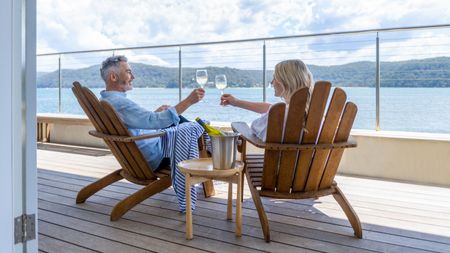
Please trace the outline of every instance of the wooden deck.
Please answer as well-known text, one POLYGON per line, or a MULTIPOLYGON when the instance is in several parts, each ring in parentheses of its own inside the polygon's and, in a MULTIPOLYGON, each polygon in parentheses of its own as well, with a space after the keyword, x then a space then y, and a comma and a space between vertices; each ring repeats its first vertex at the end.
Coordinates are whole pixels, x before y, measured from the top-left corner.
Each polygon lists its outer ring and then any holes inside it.
POLYGON ((216 196, 206 199, 199 194, 198 208, 193 212, 194 239, 190 241, 185 240, 185 216, 179 212, 173 190, 169 189, 148 199, 127 213, 120 221, 110 222, 109 216, 112 206, 125 196, 139 187, 125 182, 118 182, 94 195, 83 204, 75 205, 75 197, 79 188, 117 168, 118 164, 111 155, 101 150, 89 150, 45 145, 38 148, 38 209, 39 252, 346 252, 450 252, 450 189, 377 180, 340 176, 336 180, 358 214, 363 225, 364 239, 359 240, 352 236, 353 231, 344 214, 332 197, 302 201, 263 199, 270 223, 272 243, 266 243, 263 239, 259 221, 249 191, 245 190, 243 209, 243 236, 237 239, 234 234, 234 222, 226 221, 226 184, 216 183, 216 196))

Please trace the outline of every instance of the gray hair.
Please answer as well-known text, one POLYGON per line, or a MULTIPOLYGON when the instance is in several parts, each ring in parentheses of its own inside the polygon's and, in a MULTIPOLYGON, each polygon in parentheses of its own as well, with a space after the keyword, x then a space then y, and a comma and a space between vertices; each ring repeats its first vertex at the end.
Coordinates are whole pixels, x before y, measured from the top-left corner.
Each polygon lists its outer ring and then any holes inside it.
POLYGON ((289 103, 290 99, 294 92, 301 88, 305 87, 309 88, 311 94, 313 87, 313 77, 311 73, 305 63, 298 59, 294 59, 292 60, 286 60, 279 63, 275 66, 274 77, 278 82, 280 82, 283 89, 281 96, 285 98, 287 103, 289 103))
POLYGON ((120 65, 120 62, 126 62, 128 61, 127 57, 126 57, 122 55, 117 55, 119 56, 113 56, 109 57, 103 61, 100 69, 100 73, 102 78, 105 82, 105 84, 108 80, 108 76, 111 72, 112 71, 116 73, 117 73, 118 69, 120 65))

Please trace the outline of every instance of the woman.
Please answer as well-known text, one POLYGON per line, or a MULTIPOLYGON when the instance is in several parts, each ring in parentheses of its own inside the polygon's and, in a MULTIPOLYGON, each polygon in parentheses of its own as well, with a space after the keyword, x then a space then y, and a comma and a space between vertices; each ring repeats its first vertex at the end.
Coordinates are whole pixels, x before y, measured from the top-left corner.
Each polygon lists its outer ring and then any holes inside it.
MULTIPOLYGON (((275 67, 274 75, 272 83, 276 97, 281 97, 288 106, 293 93, 303 87, 309 87, 311 95, 313 84, 313 78, 311 73, 305 64, 301 60, 296 59, 292 60, 288 60, 278 63, 275 67)), ((221 105, 230 105, 256 112, 262 114, 261 117, 253 121, 251 125, 251 129, 256 136, 264 141, 266 137, 268 117, 268 112, 272 104, 260 102, 255 102, 240 100, 229 94, 225 94, 221 96, 221 105)))

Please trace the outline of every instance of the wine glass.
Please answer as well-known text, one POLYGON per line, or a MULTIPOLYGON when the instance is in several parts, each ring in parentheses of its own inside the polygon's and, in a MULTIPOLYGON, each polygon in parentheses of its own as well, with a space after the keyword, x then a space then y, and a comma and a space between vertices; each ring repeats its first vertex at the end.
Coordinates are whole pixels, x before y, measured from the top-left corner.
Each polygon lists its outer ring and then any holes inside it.
POLYGON ((221 95, 223 95, 224 91, 224 90, 227 86, 227 82, 226 75, 222 74, 215 76, 215 84, 216 88, 220 90, 221 91, 221 95))
POLYGON ((205 69, 200 69, 196 71, 196 81, 202 89, 205 85, 208 81, 208 77, 207 70, 205 69))

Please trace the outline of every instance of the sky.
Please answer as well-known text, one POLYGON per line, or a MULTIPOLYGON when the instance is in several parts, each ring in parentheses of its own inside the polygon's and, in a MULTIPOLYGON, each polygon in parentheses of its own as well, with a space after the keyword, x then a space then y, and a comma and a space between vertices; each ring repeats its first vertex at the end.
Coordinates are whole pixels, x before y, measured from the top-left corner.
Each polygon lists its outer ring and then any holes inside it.
MULTIPOLYGON (((59 0, 37 0, 37 53, 44 53, 171 44, 219 41, 357 30, 409 26, 450 24, 450 3, 446 0, 319 0, 315 1, 269 0, 139 0, 81 0, 77 1, 59 0)), ((268 66, 288 57, 299 57, 311 64, 332 65, 355 61, 374 60, 375 33, 354 36, 331 36, 279 41, 267 41, 268 66)), ((390 33, 380 33, 383 49, 383 59, 392 61, 413 58, 423 58, 430 55, 448 54, 450 41, 449 36, 450 28, 416 32, 390 33)), ((183 63, 188 66, 232 66, 244 68, 261 68, 262 50, 262 41, 257 43, 188 47, 182 48, 183 63)), ((120 51, 114 53, 126 54, 132 61, 165 66, 178 66, 178 47, 163 49, 120 51)), ((63 57, 66 68, 75 68, 97 64, 112 52, 105 53, 69 55, 63 57)), ((38 68, 50 69, 58 64, 54 57, 40 57, 38 61, 38 68)))

